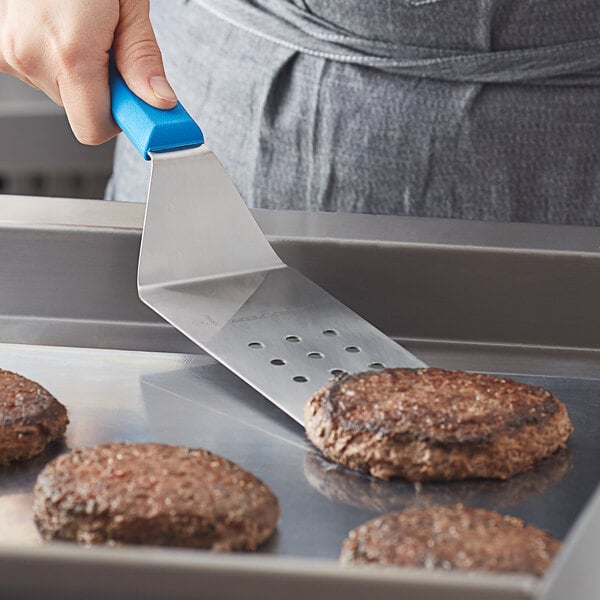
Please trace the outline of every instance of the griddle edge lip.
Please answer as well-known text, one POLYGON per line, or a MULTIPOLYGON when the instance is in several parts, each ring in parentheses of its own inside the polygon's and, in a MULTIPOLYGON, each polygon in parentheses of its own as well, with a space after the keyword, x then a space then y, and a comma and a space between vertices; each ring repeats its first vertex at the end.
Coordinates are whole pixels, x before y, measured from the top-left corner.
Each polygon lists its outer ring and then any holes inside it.
POLYGON ((508 593, 507 598, 536 598, 541 588, 541 581, 530 575, 446 572, 431 572, 408 568, 386 568, 366 566, 341 566, 336 561, 283 557, 272 557, 267 555, 215 554, 190 550, 123 547, 119 548, 92 547, 83 549, 68 543, 55 542, 49 545, 32 548, 18 548, 0 545, 0 576, 3 591, 17 590, 21 593, 49 594, 48 580, 55 580, 57 573, 61 572, 61 594, 93 590, 93 598, 105 597, 116 590, 127 593, 127 597, 156 598, 156 572, 169 586, 170 600, 195 596, 187 586, 201 583, 203 593, 212 599, 211 586, 224 598, 235 598, 238 591, 246 585, 256 585, 263 600, 278 599, 278 585, 285 585, 288 600, 305 600, 306 587, 326 586, 329 600, 334 600, 336 591, 346 600, 359 599, 367 588, 372 599, 387 598, 397 585, 399 590, 412 589, 431 594, 431 599, 446 597, 436 595, 445 591, 464 592, 467 599, 477 598, 479 594, 495 593, 491 598, 505 597, 495 594, 508 593))

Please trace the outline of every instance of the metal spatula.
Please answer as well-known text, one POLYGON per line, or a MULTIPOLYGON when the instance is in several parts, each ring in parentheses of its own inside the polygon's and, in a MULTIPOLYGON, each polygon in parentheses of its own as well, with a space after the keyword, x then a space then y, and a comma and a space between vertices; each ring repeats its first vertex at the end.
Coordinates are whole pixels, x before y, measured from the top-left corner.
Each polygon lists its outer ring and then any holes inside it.
POLYGON ((339 371, 355 372, 392 366, 419 367, 425 364, 294 269, 284 264, 274 252, 217 157, 204 146, 202 132, 180 104, 170 111, 162 111, 145 104, 128 89, 114 68, 111 72, 112 105, 114 118, 145 159, 152 159, 152 171, 146 208, 138 273, 138 289, 141 300, 206 351, 273 402, 299 423, 303 423, 303 408, 311 394, 339 371))

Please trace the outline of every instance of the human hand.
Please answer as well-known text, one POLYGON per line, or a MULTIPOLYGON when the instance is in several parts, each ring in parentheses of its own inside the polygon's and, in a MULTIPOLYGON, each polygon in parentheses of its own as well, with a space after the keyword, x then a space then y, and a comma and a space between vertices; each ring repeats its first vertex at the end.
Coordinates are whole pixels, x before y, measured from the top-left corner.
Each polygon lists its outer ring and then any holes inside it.
POLYGON ((16 0, 0 0, 0 72, 9 73, 44 92, 55 102, 64 107, 72 129, 78 140, 85 144, 100 144, 114 137, 120 131, 111 116, 108 80, 108 51, 112 48, 117 67, 131 90, 149 104, 162 109, 173 108, 177 99, 166 79, 161 56, 149 18, 149 0, 16 0))

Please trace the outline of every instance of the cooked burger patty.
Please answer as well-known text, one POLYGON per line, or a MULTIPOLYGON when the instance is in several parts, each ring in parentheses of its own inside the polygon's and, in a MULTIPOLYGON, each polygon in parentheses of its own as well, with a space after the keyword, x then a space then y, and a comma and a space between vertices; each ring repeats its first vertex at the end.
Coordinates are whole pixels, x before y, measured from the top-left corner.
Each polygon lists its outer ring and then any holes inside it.
POLYGON ((13 461, 29 459, 41 453, 49 443, 63 437, 68 421, 66 408, 44 388, 37 383, 15 373, 0 369, 0 465, 5 465, 13 461))
POLYGON ((75 451, 59 457, 47 465, 38 477, 34 490, 34 512, 36 524, 44 539, 73 540, 82 543, 123 543, 203 548, 220 551, 235 550, 253 550, 273 532, 279 516, 278 500, 262 481, 232 462, 206 450, 150 443, 113 443, 75 451))
POLYGON ((520 519, 485 510, 465 507, 459 504, 452 506, 432 506, 425 508, 410 508, 401 512, 391 513, 367 522, 350 532, 343 544, 340 559, 343 563, 387 565, 466 570, 477 570, 527 573, 541 577, 560 548, 560 543, 550 535, 525 523, 520 519))
POLYGON ((309 401, 305 410, 305 422, 308 439, 329 459, 380 478, 401 477, 412 481, 449 480, 472 478, 506 478, 528 469, 563 446, 573 429, 564 405, 549 391, 505 378, 432 368, 408 369, 398 368, 340 376, 319 390, 309 401))

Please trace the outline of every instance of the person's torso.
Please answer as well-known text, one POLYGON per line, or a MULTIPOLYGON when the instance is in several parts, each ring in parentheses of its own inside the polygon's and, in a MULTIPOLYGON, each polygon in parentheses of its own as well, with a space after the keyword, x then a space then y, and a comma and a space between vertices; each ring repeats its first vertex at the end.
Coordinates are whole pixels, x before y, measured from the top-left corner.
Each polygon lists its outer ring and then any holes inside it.
POLYGON ((600 2, 595 0, 338 0, 276 0, 284 4, 290 4, 349 33, 368 39, 426 47, 462 50, 502 50, 553 45, 584 40, 597 37, 600 23, 600 2))

